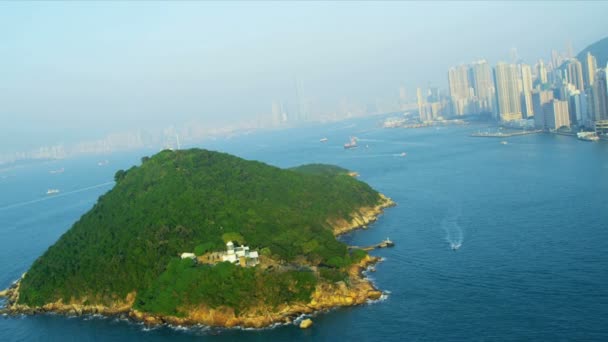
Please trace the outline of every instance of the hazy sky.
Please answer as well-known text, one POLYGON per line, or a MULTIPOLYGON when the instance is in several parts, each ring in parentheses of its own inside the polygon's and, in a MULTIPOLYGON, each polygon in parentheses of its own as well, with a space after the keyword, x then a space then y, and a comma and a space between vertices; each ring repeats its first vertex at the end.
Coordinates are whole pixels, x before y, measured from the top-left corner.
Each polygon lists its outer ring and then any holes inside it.
POLYGON ((378 97, 397 96, 399 84, 404 84, 413 95, 415 86, 433 84, 445 88, 448 66, 484 58, 493 63, 508 59, 511 48, 517 48, 520 56, 531 64, 539 57, 548 58, 552 47, 564 51, 567 41, 571 42, 575 52, 608 34, 606 27, 607 2, 464 2, 386 2, 317 2, 261 3, 239 2, 215 3, 191 2, 102 2, 0 2, 0 117, 2 125, 0 144, 14 146, 38 134, 52 140, 60 136, 99 137, 99 132, 151 125, 178 124, 197 117, 212 123, 243 118, 270 112, 272 99, 293 102, 295 77, 302 81, 304 94, 329 110, 344 97, 367 103, 378 97))

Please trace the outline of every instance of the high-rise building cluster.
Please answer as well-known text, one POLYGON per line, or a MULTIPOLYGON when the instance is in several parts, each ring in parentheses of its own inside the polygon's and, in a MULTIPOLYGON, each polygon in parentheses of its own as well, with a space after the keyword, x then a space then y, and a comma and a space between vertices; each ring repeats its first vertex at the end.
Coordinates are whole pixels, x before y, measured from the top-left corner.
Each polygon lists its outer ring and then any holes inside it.
POLYGON ((417 102, 420 120, 424 122, 449 117, 458 117, 468 115, 483 115, 490 116, 503 123, 517 122, 529 125, 533 123, 539 129, 554 130, 566 127, 603 130, 599 133, 606 133, 602 127, 608 127, 608 87, 606 75, 607 68, 598 67, 595 57, 589 52, 581 62, 569 52, 562 54, 554 50, 548 63, 541 59, 534 65, 527 64, 518 59, 516 50, 512 50, 512 62, 499 62, 492 67, 484 60, 449 68, 447 77, 449 93, 443 97, 437 88, 429 88, 427 92, 421 88, 417 89, 417 102))

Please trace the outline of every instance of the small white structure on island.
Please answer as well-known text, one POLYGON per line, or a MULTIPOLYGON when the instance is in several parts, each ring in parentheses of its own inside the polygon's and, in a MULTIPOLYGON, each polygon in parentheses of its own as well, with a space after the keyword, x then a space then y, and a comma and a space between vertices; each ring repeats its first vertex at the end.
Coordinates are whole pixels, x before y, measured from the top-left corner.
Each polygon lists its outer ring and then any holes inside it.
POLYGON ((182 253, 181 255, 181 259, 196 259, 196 255, 193 253, 182 253))
POLYGON ((245 267, 258 265, 259 261, 259 256, 257 251, 250 251, 250 248, 247 246, 243 246, 243 245, 235 247, 233 242, 229 241, 226 245, 227 250, 225 254, 222 255, 222 261, 227 261, 233 263, 237 263, 241 266, 245 267))

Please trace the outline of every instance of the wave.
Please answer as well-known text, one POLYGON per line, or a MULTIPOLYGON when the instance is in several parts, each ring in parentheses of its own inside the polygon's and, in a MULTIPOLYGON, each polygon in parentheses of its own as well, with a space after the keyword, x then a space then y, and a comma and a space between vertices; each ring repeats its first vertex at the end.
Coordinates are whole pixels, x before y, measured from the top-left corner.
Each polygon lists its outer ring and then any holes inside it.
POLYGON ((55 195, 49 196, 28 201, 11 204, 3 207, 0 207, 0 211, 24 206, 34 204, 45 201, 59 198, 86 191, 114 184, 114 180, 109 182, 107 182, 91 186, 86 187, 55 195))
POLYGON ((460 217, 461 213, 460 209, 457 207, 449 211, 447 216, 441 221, 441 226, 445 233, 445 239, 449 244, 451 249, 455 250, 459 249, 462 245, 464 241, 464 233, 462 227, 458 223, 458 218, 460 217))

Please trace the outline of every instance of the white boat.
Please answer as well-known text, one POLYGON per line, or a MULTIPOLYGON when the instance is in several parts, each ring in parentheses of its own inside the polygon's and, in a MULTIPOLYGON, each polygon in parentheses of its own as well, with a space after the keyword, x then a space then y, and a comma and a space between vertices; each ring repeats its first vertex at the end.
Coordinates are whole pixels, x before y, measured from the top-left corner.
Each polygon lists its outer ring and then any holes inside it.
POLYGON ((594 132, 578 132, 577 134, 577 138, 580 140, 593 142, 594 141, 599 141, 599 136, 594 132))
POLYGON ((344 144, 344 148, 347 149, 355 148, 358 147, 357 142, 357 138, 355 137, 351 137, 349 143, 344 144))
POLYGON ((96 164, 99 166, 103 166, 108 165, 109 161, 107 160, 103 160, 105 161, 101 161, 96 164))
POLYGON ((63 167, 62 168, 55 170, 50 170, 49 173, 52 174, 59 174, 64 172, 65 171, 63 167))
POLYGON ((46 194, 48 195, 52 195, 56 194, 60 192, 58 189, 48 189, 46 194))
POLYGON ((506 145, 509 143, 506 141, 501 141, 501 144, 506 145))
POLYGON ((405 152, 403 152, 399 155, 402 157, 406 157, 407 155, 407 153, 405 152))
POLYGON ((328 141, 328 138, 324 137, 320 139, 320 142, 324 143, 328 141))

